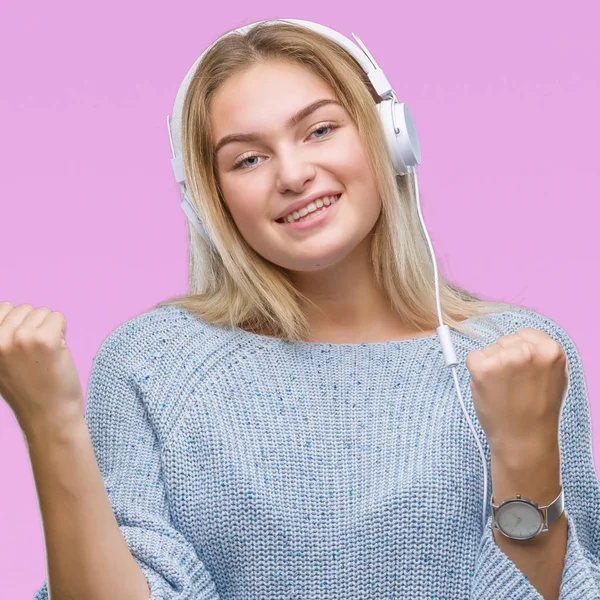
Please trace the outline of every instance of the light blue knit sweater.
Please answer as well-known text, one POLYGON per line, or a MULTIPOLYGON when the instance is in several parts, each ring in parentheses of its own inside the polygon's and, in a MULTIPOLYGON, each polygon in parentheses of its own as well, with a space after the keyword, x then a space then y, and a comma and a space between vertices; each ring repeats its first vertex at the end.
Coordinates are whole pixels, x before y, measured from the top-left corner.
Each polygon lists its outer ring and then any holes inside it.
MULTIPOLYGON (((445 365, 437 335, 407 340, 358 344, 294 343, 209 324, 178 307, 161 307, 136 316, 110 332, 99 348, 89 381, 85 414, 99 466, 122 534, 150 584, 153 600, 461 599, 543 599, 529 581, 495 543, 489 524, 481 531, 483 475, 478 449, 462 412, 450 370, 445 365)), ((465 360, 468 352, 495 342, 499 336, 527 327, 544 330, 564 347, 571 365, 570 385, 560 421, 562 477, 568 526, 568 545, 560 599, 600 599, 600 489, 592 457, 590 410, 580 356, 570 336, 552 320, 530 309, 515 309, 466 322, 486 338, 482 341, 451 331, 460 365, 457 369, 463 397, 488 459, 488 506, 492 492, 489 448, 474 410, 465 360)), ((46 580, 34 600, 48 599, 46 580)))

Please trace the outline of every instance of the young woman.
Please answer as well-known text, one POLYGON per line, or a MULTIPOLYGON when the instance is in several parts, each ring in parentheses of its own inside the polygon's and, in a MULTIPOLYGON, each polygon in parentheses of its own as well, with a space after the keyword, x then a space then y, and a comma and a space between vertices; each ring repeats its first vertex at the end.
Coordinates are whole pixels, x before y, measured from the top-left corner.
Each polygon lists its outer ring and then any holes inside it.
MULTIPOLYGON (((184 157, 188 194, 213 243, 209 245, 189 223, 190 289, 186 296, 169 300, 119 326, 104 340, 94 361, 84 418, 77 415, 80 398, 73 377, 69 394, 48 380, 39 395, 5 383, 4 390, 29 442, 46 537, 49 582, 55 597, 184 599, 435 598, 596 598, 600 596, 600 489, 593 465, 589 403, 580 357, 570 336, 552 320, 526 307, 484 301, 440 278, 439 290, 444 322, 451 327, 459 366, 453 379, 444 362, 437 327, 433 265, 418 217, 413 174, 395 174, 375 108, 380 99, 358 62, 333 40, 293 23, 265 22, 246 33, 224 36, 206 52, 187 88, 176 142, 184 157), (485 482, 473 433, 480 439, 489 467, 488 496, 482 499, 485 482), (497 505, 512 499, 511 507, 494 517, 491 500, 497 505), (460 405, 457 385, 474 428, 471 432, 460 405), (482 500, 490 511, 484 528, 481 521, 482 500), (541 515, 548 529, 536 530, 541 515)), ((2 304, 0 318, 7 355, 18 339, 33 339, 36 326, 56 343, 43 357, 72 374, 64 359, 64 321, 57 312, 2 304)), ((46 581, 35 599, 49 598, 46 581)))

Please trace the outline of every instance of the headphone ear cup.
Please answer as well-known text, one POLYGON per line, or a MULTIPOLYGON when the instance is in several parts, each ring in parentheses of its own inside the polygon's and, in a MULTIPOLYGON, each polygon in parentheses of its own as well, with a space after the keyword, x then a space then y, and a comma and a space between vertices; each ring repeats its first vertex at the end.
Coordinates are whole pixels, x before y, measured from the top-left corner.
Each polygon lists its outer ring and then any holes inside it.
POLYGON ((211 238, 208 232, 205 228, 197 213, 188 197, 185 189, 183 189, 180 205, 181 208, 191 223, 205 241, 211 248, 216 249, 216 247, 211 238))
POLYGON ((376 106, 386 142, 392 158, 394 168, 397 175, 404 175, 409 172, 409 168, 421 163, 421 156, 420 145, 415 125, 407 105, 399 102, 394 98, 381 100, 376 106), (399 129, 397 134, 395 128, 399 129))

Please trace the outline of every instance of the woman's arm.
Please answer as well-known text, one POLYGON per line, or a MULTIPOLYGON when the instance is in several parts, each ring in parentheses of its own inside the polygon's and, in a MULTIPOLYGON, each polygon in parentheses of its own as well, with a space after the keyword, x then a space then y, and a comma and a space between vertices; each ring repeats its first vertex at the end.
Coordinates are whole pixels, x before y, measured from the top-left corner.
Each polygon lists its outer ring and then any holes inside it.
POLYGON ((82 414, 81 419, 67 426, 51 424, 33 424, 24 431, 29 453, 41 511, 47 556, 48 584, 53 600, 84 598, 88 600, 147 600, 151 594, 144 575, 131 554, 118 526, 109 501, 96 460, 87 425, 82 414))
POLYGON ((514 328, 531 327, 544 331, 558 341, 566 352, 570 368, 568 390, 562 408, 559 425, 559 445, 560 463, 556 457, 547 456, 543 471, 533 452, 520 457, 521 469, 504 469, 492 456, 491 471, 495 501, 500 501, 517 492, 539 500, 541 504, 554 499, 558 492, 556 481, 559 463, 564 496, 564 514, 551 527, 550 531, 541 534, 529 544, 509 545, 510 539, 502 540, 492 528, 492 517, 490 513, 481 539, 473 574, 470 600, 496 600, 500 598, 518 598, 522 600, 544 600, 541 590, 548 598, 556 596, 558 582, 558 600, 597 600, 600 596, 600 484, 595 469, 592 448, 591 412, 582 362, 577 348, 567 332, 549 318, 529 310, 522 310, 514 328), (534 565, 537 560, 547 560, 559 569, 548 581, 540 582, 547 564, 534 565), (539 550, 538 544, 546 544, 551 556, 545 556, 539 550), (565 520, 567 525, 566 549, 563 557, 565 520), (533 550, 530 557, 522 555, 529 549, 533 550), (539 469, 534 478, 533 471, 539 469))
MULTIPOLYGON (((531 448, 529 452, 514 456, 512 464, 505 460, 497 460, 492 454, 491 463, 492 488, 495 503, 499 504, 506 499, 521 493, 522 497, 534 499, 541 506, 550 504, 558 495, 561 489, 560 464, 560 455, 557 438, 556 448, 531 448)), ((559 598, 562 575, 564 567, 568 536, 568 526, 564 511, 552 525, 550 529, 529 540, 512 540, 496 530, 492 532, 496 543, 506 555, 526 575, 533 586, 538 590, 545 600, 555 600, 559 598)))
MULTIPOLYGON (((55 587, 53 600, 122 600, 218 600, 219 595, 211 573, 202 561, 192 543, 172 522, 168 494, 169 490, 163 470, 163 431, 151 417, 159 415, 163 399, 164 371, 158 370, 156 358, 165 354, 166 332, 163 313, 143 314, 119 326, 105 338, 93 360, 83 418, 84 423, 57 436, 55 428, 38 426, 38 432, 30 437, 32 461, 40 495, 49 556, 49 577, 36 592, 34 600, 49 600, 48 581, 55 587), (92 593, 78 593, 85 585, 92 593), (131 562, 136 562, 145 582, 131 562), (58 590, 73 594, 61 596, 58 590)), ((78 416, 71 421, 79 422, 78 416)))

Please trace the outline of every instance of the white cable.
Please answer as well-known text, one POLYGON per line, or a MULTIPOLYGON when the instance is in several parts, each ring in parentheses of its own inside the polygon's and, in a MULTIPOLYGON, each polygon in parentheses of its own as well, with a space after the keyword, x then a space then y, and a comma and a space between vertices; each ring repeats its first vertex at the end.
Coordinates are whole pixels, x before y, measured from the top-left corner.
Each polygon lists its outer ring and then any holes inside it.
MULTIPOLYGON (((482 530, 485 530, 487 507, 487 465, 485 455, 478 436, 465 407, 458 380, 455 366, 451 365, 454 382, 461 406, 478 447, 483 467, 483 497, 482 520, 482 530)), ((434 269, 436 302, 439 322, 442 327, 444 325, 442 316, 439 292, 438 270, 434 252, 424 221, 421 211, 419 189, 416 168, 410 166, 406 169, 414 175, 415 192, 417 203, 417 208, 421 224, 427 240, 431 256, 434 269)))

